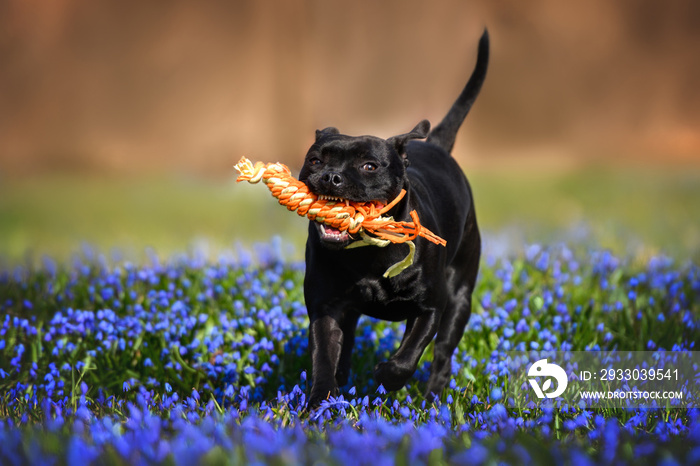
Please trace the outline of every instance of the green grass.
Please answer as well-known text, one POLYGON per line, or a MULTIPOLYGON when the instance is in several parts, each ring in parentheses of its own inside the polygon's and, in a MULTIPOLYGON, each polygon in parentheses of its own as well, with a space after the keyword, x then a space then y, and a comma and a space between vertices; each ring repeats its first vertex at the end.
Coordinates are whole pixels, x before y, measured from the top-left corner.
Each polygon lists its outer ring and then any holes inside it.
MULTIPOLYGON (((84 241, 105 252, 117 247, 127 258, 138 258, 148 246, 165 255, 207 243, 215 251, 240 242, 245 245, 279 235, 296 247, 298 257, 302 254, 307 223, 278 206, 262 186, 235 185, 232 172, 230 180, 159 178, 118 179, 81 176, 49 176, 0 182, 0 258, 9 263, 19 263, 48 254, 61 260, 68 258, 84 241)), ((545 242, 558 239, 584 224, 598 245, 620 252, 649 255, 660 251, 681 258, 700 259, 700 171, 661 169, 589 169, 564 173, 508 170, 499 171, 475 171, 468 174, 474 190, 480 227, 486 232, 514 230, 522 242, 545 242)))
POLYGON ((589 229, 592 237, 601 246, 622 253, 642 253, 646 256, 660 251, 682 259, 700 257, 700 171, 641 168, 627 170, 592 167, 581 171, 559 174, 516 173, 511 172, 470 175, 477 203, 477 214, 483 229, 494 231, 514 223, 529 242, 546 242, 557 239, 561 232, 582 225, 589 229))
POLYGON ((355 455, 356 444, 368 445, 394 461, 409 464, 408 450, 432 444, 419 460, 427 464, 441 464, 476 453, 516 463, 526 449, 535 463, 587 456, 594 465, 615 458, 629 462, 691 461, 698 447, 696 410, 670 409, 638 412, 606 405, 586 411, 576 406, 537 406, 526 411, 499 400, 516 381, 491 369, 509 349, 552 346, 582 351, 597 344, 604 350, 693 349, 698 340, 698 267, 686 262, 628 260, 627 252, 647 257, 660 250, 682 259, 700 257, 697 207, 700 203, 700 174, 694 172, 589 170, 567 173, 470 172, 479 218, 487 240, 496 243, 504 232, 509 245, 525 241, 544 243, 548 260, 521 252, 482 264, 470 327, 456 354, 455 386, 443 393, 442 406, 421 403, 431 350, 427 351, 409 388, 385 396, 378 393, 372 374, 374 365, 398 346, 401 324, 364 320, 358 332, 352 375, 357 394, 345 387, 342 393, 355 404, 332 404, 319 419, 302 410, 301 391, 308 387, 302 371, 310 369, 302 294, 303 271, 290 260, 244 266, 217 260, 217 249, 260 241, 279 234, 301 251, 307 222, 279 207, 263 187, 202 180, 131 180, 55 177, 7 182, 0 185, 0 256, 10 263, 27 261, 26 250, 49 254, 60 260, 56 271, 49 265, 6 275, 0 282, 0 370, 0 422, 0 451, 0 464, 13 455, 28 463, 39 454, 68 463, 70 458, 95 458, 111 464, 133 463, 161 446, 166 463, 183 458, 180 447, 202 446, 190 463, 220 463, 245 455, 258 461, 343 463, 339 451, 355 455), (75 263, 61 263, 85 240, 106 251, 115 246, 138 258, 145 247, 154 247, 161 256, 182 252, 203 238, 211 242, 213 261, 165 261, 166 266, 128 265, 118 259, 112 268, 86 257, 75 263), (621 262, 589 249, 576 226, 584 224, 591 234, 584 239, 615 250, 621 262), (562 240, 574 252, 570 254, 552 243, 562 240), (258 442, 249 441, 250 432, 261 434, 258 442))

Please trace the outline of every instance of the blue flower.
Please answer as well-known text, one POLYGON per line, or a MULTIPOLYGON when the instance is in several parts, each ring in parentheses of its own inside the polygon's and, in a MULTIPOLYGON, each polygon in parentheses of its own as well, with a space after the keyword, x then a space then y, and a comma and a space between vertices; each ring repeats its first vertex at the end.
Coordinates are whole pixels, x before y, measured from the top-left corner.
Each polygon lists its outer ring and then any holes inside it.
MULTIPOLYGON (((441 450, 440 462, 453 463, 521 458, 526 464, 531 458, 517 431, 543 439, 556 461, 575 464, 605 462, 608 449, 614 454, 623 446, 637 455, 665 455, 670 442, 682 437, 691 448, 700 441, 697 413, 667 419, 642 410, 594 416, 583 401, 577 405, 536 401, 525 380, 526 406, 515 410, 516 396, 505 395, 514 370, 502 359, 508 349, 580 351, 587 345, 603 352, 632 341, 616 323, 633 298, 646 305, 631 314, 648 332, 648 349, 667 344, 675 351, 693 350, 695 341, 688 341, 700 324, 691 311, 694 293, 700 291, 700 271, 693 263, 685 268, 655 257, 645 267, 621 261, 606 252, 579 253, 564 246, 527 248, 529 256, 485 258, 474 298, 477 304, 468 329, 477 345, 461 345, 452 357, 445 402, 411 398, 430 376, 430 362, 421 363, 407 389, 393 394, 378 386, 372 403, 370 397, 372 378, 364 370, 398 346, 406 324, 379 322, 364 318, 358 324, 349 391, 325 401, 315 415, 305 416, 307 372, 299 373, 308 361, 308 316, 300 297, 304 263, 286 263, 271 245, 264 245, 264 260, 221 257, 212 263, 205 256, 183 257, 170 263, 156 258, 146 267, 125 264, 109 267, 94 254, 94 264, 82 263, 36 278, 26 270, 15 276, 0 271, 0 293, 9 283, 13 298, 0 301, 0 351, 7 362, 0 370, 0 378, 6 386, 0 409, 10 413, 0 424, 0 456, 12 463, 12 451, 26 451, 24 460, 37 464, 103 457, 107 448, 125 462, 161 463, 170 455, 176 463, 200 462, 215 456, 230 457, 234 450, 243 462, 352 462, 360 451, 373 450, 372 464, 392 464, 399 450, 409 462, 429 463, 435 450, 441 450), (39 444, 32 454, 21 445, 33 446, 32 425, 49 433, 65 432, 66 452, 56 459, 39 444), (23 301, 56 303, 57 311, 45 321, 26 313, 23 301), (101 371, 105 360, 115 365, 109 374, 125 374, 121 393, 103 383, 110 375, 93 372, 96 360, 101 371), (665 321, 671 315, 679 328, 644 324, 645 319, 665 321), (173 379, 192 393, 182 400, 169 383, 173 379), (580 340, 593 328, 599 334, 594 343, 580 340), (587 452, 588 442, 602 446, 592 457, 587 452), (469 436, 469 450, 460 441, 462 435, 469 436), (314 448, 318 444, 328 444, 328 450, 314 448), (301 382, 286 392, 299 376, 301 382), (619 276, 634 276, 627 283, 619 276)), ((690 449, 684 461, 700 457, 690 449)), ((680 460, 674 452, 667 458, 680 460)))
POLYGON ((525 319, 521 318, 516 325, 515 330, 520 333, 528 332, 529 328, 525 319))

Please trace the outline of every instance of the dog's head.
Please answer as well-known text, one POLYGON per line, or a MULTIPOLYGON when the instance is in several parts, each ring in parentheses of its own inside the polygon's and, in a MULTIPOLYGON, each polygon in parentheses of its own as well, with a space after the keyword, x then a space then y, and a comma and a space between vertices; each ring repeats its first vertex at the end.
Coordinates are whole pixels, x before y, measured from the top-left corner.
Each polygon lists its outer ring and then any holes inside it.
MULTIPOLYGON (((316 140, 307 153, 299 178, 311 191, 322 199, 348 200, 358 202, 377 201, 386 204, 395 198, 405 186, 405 170, 408 163, 405 152, 405 146, 409 140, 426 138, 431 124, 426 120, 422 120, 411 132, 385 139, 372 136, 349 136, 341 134, 336 128, 330 127, 316 132, 316 140)), ((352 240, 349 234, 314 221, 322 241, 328 245, 343 246, 352 240)))

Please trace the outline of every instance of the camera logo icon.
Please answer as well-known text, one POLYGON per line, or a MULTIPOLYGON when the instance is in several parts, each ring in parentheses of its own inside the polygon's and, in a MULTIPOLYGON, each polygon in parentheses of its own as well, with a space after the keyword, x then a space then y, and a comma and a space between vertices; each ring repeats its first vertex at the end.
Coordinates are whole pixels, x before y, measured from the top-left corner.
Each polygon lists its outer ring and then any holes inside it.
POLYGON ((536 394, 538 398, 555 398, 561 395, 565 390, 568 384, 568 378, 566 373, 559 365, 552 363, 548 363, 547 358, 536 361, 529 369, 528 372, 529 382, 536 394), (537 377, 546 377, 542 386, 538 385, 537 377), (553 379, 557 381, 556 389, 550 391, 553 379))

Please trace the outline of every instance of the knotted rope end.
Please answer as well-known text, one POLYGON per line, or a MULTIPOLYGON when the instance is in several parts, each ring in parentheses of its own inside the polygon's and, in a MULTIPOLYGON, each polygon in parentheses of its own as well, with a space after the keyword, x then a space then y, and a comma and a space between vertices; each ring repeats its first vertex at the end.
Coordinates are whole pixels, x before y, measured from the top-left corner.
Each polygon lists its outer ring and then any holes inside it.
POLYGON ((233 166, 239 173, 237 180, 237 182, 248 180, 252 179, 255 174, 255 167, 251 161, 244 156, 239 160, 239 162, 233 166))

